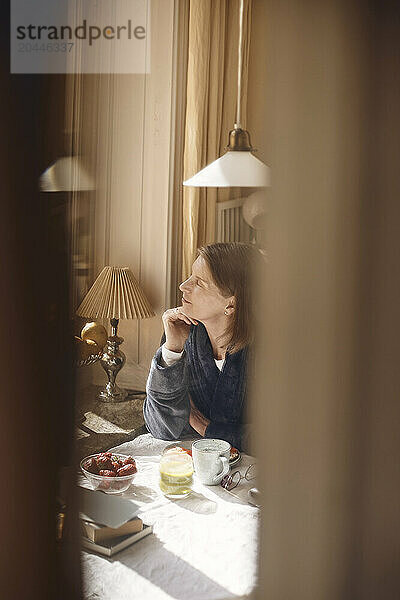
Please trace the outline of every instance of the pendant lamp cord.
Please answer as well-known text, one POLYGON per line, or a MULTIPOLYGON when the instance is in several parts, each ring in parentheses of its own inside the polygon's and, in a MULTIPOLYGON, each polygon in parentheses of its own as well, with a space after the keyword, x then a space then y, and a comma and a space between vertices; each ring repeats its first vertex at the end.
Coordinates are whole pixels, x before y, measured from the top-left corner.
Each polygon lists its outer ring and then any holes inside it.
POLYGON ((237 108, 236 121, 235 125, 235 129, 242 129, 241 120, 241 98, 242 76, 242 71, 243 37, 243 27, 244 5, 244 0, 240 0, 239 30, 238 55, 238 87, 237 108))

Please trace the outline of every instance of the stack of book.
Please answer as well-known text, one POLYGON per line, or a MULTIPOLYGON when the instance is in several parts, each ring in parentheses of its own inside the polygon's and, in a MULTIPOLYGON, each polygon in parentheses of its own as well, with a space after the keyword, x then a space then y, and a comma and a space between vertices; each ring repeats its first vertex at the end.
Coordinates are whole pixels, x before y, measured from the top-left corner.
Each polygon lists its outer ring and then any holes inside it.
POLYGON ((152 527, 144 524, 136 515, 140 507, 133 502, 123 498, 109 496, 103 493, 82 488, 80 515, 83 547, 106 556, 111 556, 124 549, 152 532, 152 527))
POLYGON ((151 526, 144 525, 140 518, 136 518, 129 521, 119 528, 113 528, 81 520, 82 538, 82 543, 83 547, 98 553, 108 556, 112 556, 122 550, 149 534, 152 530, 151 526))

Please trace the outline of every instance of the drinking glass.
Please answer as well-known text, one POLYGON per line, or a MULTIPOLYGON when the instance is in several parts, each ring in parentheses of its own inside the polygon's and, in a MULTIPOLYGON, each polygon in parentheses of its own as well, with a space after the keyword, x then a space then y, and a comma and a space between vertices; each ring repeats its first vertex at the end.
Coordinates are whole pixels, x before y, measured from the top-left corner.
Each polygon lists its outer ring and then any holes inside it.
POLYGON ((159 485, 162 492, 166 497, 173 499, 183 498, 189 495, 191 491, 193 483, 193 463, 192 458, 181 446, 168 446, 163 452, 159 463, 160 481, 159 485))

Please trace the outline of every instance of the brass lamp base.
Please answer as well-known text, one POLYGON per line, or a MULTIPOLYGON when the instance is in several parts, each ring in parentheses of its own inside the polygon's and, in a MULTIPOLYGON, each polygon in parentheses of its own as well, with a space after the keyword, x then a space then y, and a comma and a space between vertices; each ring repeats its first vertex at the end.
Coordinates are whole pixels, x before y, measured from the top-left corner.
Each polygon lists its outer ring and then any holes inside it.
POLYGON ((117 336, 118 319, 111 319, 112 332, 110 337, 108 339, 102 356, 100 362, 108 377, 108 382, 104 389, 101 390, 99 394, 99 400, 106 402, 120 402, 126 400, 128 392, 118 387, 116 383, 116 377, 117 375, 124 365, 126 360, 125 354, 119 349, 120 344, 124 341, 123 338, 117 336))
POLYGON ((121 402, 126 400, 128 393, 127 391, 120 388, 116 385, 112 386, 109 384, 107 384, 104 389, 100 391, 98 396, 101 401, 106 402, 121 402))

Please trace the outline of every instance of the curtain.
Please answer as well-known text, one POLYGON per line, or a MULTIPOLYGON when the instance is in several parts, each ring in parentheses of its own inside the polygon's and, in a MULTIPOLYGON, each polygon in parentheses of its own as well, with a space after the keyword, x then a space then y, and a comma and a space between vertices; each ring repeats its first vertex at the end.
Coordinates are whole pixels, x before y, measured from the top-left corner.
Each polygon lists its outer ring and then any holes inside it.
MULTIPOLYGON (((233 128, 236 114, 238 46, 239 28, 239 0, 190 0, 187 81, 187 100, 185 120, 184 151, 184 179, 189 178, 205 166, 223 154, 227 145, 229 130, 233 128)), ((215 240, 215 222, 216 202, 234 196, 238 191, 228 189, 183 187, 182 276, 184 280, 190 274, 197 248, 204 244, 211 243, 215 240)), ((242 101, 242 125, 246 127, 246 108, 251 17, 251 0, 244 0, 243 42, 242 101)))

